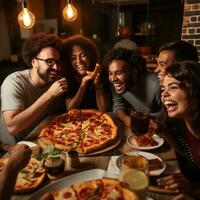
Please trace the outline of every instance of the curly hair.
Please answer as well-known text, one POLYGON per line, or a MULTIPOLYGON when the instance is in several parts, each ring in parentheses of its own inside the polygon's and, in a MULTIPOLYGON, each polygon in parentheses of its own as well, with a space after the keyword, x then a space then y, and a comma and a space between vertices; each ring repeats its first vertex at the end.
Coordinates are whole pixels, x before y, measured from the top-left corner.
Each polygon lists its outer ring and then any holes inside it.
POLYGON ((78 35, 73 35, 68 37, 64 39, 63 40, 64 47, 63 52, 63 57, 66 59, 66 63, 71 63, 71 58, 72 50, 73 46, 77 46, 76 45, 81 47, 88 58, 89 58, 91 64, 90 68, 91 66, 90 70, 94 70, 96 63, 99 63, 100 61, 100 53, 95 43, 90 39, 89 38, 82 35, 76 34, 78 35))
POLYGON ((31 60, 34 58, 40 53, 41 49, 48 47, 52 47, 59 51, 61 54, 62 48, 63 46, 62 41, 59 37, 53 34, 40 33, 36 33, 26 40, 25 41, 23 44, 22 50, 23 58, 24 61, 28 67, 32 67, 31 60))
POLYGON ((103 65, 108 71, 108 68, 110 64, 113 60, 121 60, 126 62, 129 69, 133 68, 137 68, 140 74, 146 71, 146 60, 144 58, 133 51, 128 49, 122 48, 116 48, 118 49, 112 48, 114 49, 109 50, 105 56, 104 57, 103 61, 103 65))
POLYGON ((187 100, 189 103, 189 108, 188 112, 193 130, 200 132, 200 123, 199 125, 200 118, 200 68, 200 64, 192 61, 182 61, 173 64, 166 69, 166 75, 180 81, 180 88, 182 88, 186 94, 187 98, 187 100))
POLYGON ((177 40, 172 42, 163 44, 159 49, 159 54, 162 51, 166 50, 173 51, 174 55, 174 57, 175 61, 179 61, 190 60, 198 62, 198 52, 195 46, 194 46, 190 43, 185 41, 179 40, 177 40))

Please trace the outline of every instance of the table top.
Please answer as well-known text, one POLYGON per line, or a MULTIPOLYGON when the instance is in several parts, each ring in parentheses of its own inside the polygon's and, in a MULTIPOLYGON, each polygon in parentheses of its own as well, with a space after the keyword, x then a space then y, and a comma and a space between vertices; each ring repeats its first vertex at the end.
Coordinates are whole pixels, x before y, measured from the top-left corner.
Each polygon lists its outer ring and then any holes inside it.
MULTIPOLYGON (((91 169, 100 169, 107 170, 111 160, 114 156, 122 154, 133 151, 135 149, 134 148, 128 145, 126 141, 127 138, 131 133, 130 129, 124 126, 121 122, 117 121, 116 122, 117 126, 118 124, 119 130, 119 134, 121 134, 122 135, 120 144, 116 147, 113 149, 98 155, 89 156, 85 156, 79 157, 80 165, 77 169, 73 169, 69 166, 69 162, 66 161, 65 170, 65 174, 66 176, 72 174, 83 171, 91 169)), ((165 142, 164 143, 164 144, 158 148, 146 151, 147 152, 154 154, 160 157, 166 164, 166 168, 162 175, 175 174, 180 172, 174 149, 165 142)), ((25 139, 27 141, 33 141, 35 142, 37 137, 40 132, 41 129, 50 121, 52 117, 48 117, 39 124, 25 139)), ((174 196, 172 194, 168 194, 149 191, 148 196, 154 198, 152 199, 165 200, 170 199, 174 196)), ((32 193, 27 193, 29 194, 21 194, 13 195, 11 199, 12 200, 28 200, 32 193)), ((150 177, 150 184, 155 182, 156 177, 150 177)), ((46 182, 41 185, 44 186, 49 183, 53 181, 52 180, 50 181, 46 181, 46 182)), ((41 188, 39 186, 38 190, 41 188)))

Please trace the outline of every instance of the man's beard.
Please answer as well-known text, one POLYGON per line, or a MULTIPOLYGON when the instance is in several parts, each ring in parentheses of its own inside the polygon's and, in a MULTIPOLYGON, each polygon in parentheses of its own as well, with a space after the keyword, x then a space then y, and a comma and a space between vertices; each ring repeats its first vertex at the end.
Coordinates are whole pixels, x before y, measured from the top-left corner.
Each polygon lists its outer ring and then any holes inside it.
POLYGON ((49 71, 41 73, 43 72, 40 72, 40 71, 38 68, 37 72, 39 76, 45 83, 50 84, 56 81, 56 76, 55 78, 51 78, 48 76, 49 72, 49 71))

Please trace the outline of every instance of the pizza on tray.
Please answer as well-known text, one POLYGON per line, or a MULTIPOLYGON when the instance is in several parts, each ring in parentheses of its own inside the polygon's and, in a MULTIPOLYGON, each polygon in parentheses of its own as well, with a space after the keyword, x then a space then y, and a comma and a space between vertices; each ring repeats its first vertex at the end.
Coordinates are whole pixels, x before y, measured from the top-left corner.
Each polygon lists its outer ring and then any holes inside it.
MULTIPOLYGON (((32 157, 26 167, 19 171, 16 182, 15 187, 15 193, 26 192, 30 191, 36 188, 41 184, 44 179, 46 172, 46 171, 41 165, 39 161, 32 157)), ((8 160, 8 158, 2 158, 4 159, 0 159, 0 175, 3 168, 6 164, 8 160)))
POLYGON ((116 200, 138 200, 138 199, 134 192, 123 186, 124 185, 117 180, 116 179, 102 178, 103 179, 99 179, 87 181, 80 183, 74 184, 70 186, 66 187, 62 189, 50 192, 46 192, 40 199, 41 200, 57 200, 61 199, 86 200, 92 199, 90 200, 109 200, 107 199, 116 200))
POLYGON ((98 111, 93 109, 73 109, 66 113, 58 116, 53 119, 40 133, 38 137, 38 141, 39 145, 43 148, 52 143, 57 149, 68 151, 73 150, 77 151, 79 155, 83 154, 84 155, 89 153, 98 151, 103 149, 109 145, 113 144, 114 141, 116 141, 118 133, 118 129, 109 115, 98 111))

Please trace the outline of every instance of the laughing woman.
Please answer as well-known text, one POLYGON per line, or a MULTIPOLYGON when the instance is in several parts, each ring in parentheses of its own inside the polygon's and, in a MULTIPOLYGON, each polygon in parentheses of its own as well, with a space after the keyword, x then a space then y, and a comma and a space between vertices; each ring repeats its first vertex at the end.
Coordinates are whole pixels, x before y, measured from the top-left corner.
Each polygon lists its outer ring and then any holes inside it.
POLYGON ((100 110, 101 112, 105 112, 109 110, 109 104, 111 101, 109 97, 109 86, 106 80, 108 80, 102 68, 95 76, 88 74, 87 75, 87 71, 94 71, 96 63, 100 63, 100 54, 95 43, 87 37, 80 35, 74 35, 64 39, 64 56, 62 56, 66 58, 66 69, 67 77, 69 81, 69 90, 66 97, 66 106, 68 110, 75 108, 92 108, 100 110))
POLYGON ((163 81, 162 88, 162 93, 161 98, 165 108, 162 119, 161 123, 164 133, 170 133, 171 138, 167 137, 169 142, 175 147, 182 174, 160 178, 158 181, 159 185, 169 189, 172 189, 180 191, 184 193, 189 193, 196 199, 200 199, 200 64, 190 61, 184 61, 172 65, 166 69, 166 74, 163 81))

